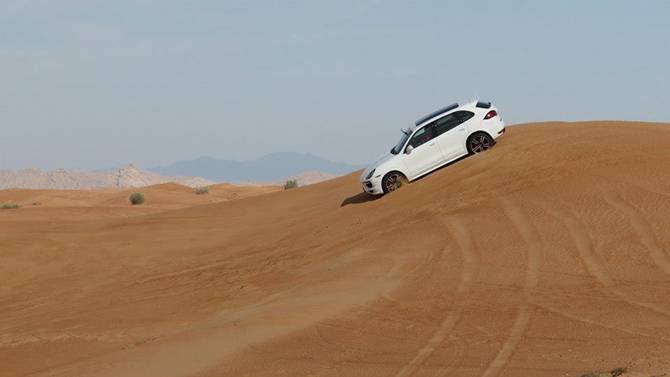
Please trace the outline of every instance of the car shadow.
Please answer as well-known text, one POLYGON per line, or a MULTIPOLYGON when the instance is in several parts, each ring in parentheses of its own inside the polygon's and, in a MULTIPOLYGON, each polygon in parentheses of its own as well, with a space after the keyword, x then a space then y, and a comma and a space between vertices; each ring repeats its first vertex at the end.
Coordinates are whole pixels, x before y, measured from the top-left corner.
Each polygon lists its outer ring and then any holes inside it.
POLYGON ((371 195, 364 192, 362 192, 358 194, 345 199, 341 204, 340 208, 341 207, 352 204, 360 204, 373 201, 380 199, 383 195, 371 195))
MULTIPOLYGON (((362 193, 347 198, 342 202, 340 208, 350 204, 360 204, 377 200, 381 199, 385 195, 371 195, 364 192, 360 192, 362 193)), ((439 168, 432 172, 414 180, 410 184, 421 180, 441 170, 466 159, 472 156, 470 155, 465 155, 439 168)))

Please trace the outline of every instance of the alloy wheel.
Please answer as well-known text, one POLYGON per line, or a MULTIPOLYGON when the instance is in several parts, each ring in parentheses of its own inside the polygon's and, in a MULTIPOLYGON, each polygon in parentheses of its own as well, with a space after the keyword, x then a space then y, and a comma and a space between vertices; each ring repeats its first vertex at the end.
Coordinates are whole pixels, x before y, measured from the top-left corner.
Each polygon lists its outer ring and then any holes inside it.
POLYGON ((402 186, 402 178, 399 173, 394 173, 388 177, 385 183, 388 192, 394 191, 398 189, 402 186))
POLYGON ((489 137, 485 135, 478 135, 474 137, 473 137, 471 141, 471 145, 470 146, 473 153, 480 153, 487 150, 491 147, 492 143, 489 137))

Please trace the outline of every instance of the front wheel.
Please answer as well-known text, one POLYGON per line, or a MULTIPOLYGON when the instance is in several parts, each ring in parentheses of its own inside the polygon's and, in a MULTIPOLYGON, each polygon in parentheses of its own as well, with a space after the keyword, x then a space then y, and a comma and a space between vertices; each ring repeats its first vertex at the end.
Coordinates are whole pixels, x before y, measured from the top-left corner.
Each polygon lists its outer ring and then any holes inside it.
POLYGON ((406 180, 402 173, 396 172, 390 172, 385 175, 382 180, 382 188, 385 194, 387 193, 398 190, 403 184, 406 180))
POLYGON ((475 133, 468 138, 467 143, 467 150, 470 155, 480 153, 485 151, 489 149, 493 146, 493 140, 488 134, 482 133, 475 133))

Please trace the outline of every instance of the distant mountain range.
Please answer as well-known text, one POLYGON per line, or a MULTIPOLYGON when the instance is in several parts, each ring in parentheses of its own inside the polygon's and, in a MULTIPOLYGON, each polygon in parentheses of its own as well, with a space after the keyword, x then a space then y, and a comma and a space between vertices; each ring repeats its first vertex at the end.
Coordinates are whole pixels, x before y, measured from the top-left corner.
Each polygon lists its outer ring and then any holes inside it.
POLYGON ((362 168, 362 166, 333 162, 311 154, 302 154, 291 152, 279 152, 266 155, 255 160, 241 162, 229 160, 220 160, 209 157, 202 157, 192 160, 184 160, 176 162, 169 166, 149 169, 154 172, 164 175, 193 176, 201 177, 212 181, 236 183, 246 181, 253 181, 274 182, 293 177, 305 172, 320 172, 329 174, 334 176, 343 175, 362 168))
POLYGON ((5 170, 0 172, 0 189, 13 188, 46 189, 66 189, 73 190, 96 189, 106 187, 118 187, 122 188, 139 187, 171 182, 191 187, 204 186, 215 183, 201 178, 192 178, 177 176, 165 176, 127 164, 124 168, 92 173, 88 172, 74 171, 62 168, 47 172, 34 168, 12 171, 5 170))
POLYGON ((252 161, 241 162, 204 157, 187 161, 179 161, 167 167, 148 169, 142 169, 133 165, 127 165, 122 168, 89 172, 75 171, 61 168, 50 171, 44 171, 34 168, 13 171, 0 169, 0 189, 13 188, 48 189, 94 189, 106 187, 141 187, 170 182, 192 187, 206 186, 215 183, 233 183, 237 185, 259 186, 282 185, 287 179, 294 179, 301 186, 317 183, 360 169, 361 166, 333 162, 314 155, 284 152, 270 154, 252 161))

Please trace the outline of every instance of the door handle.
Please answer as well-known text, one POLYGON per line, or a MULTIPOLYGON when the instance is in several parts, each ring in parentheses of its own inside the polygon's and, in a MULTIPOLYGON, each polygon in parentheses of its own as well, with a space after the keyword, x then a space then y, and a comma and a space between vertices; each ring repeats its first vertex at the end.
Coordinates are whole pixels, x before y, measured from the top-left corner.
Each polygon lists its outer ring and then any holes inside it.
POLYGON ((463 128, 459 129, 459 132, 466 130, 464 129, 466 128, 463 128))
POLYGON ((429 144, 429 146, 434 146, 435 145, 434 141, 433 143, 429 144))

